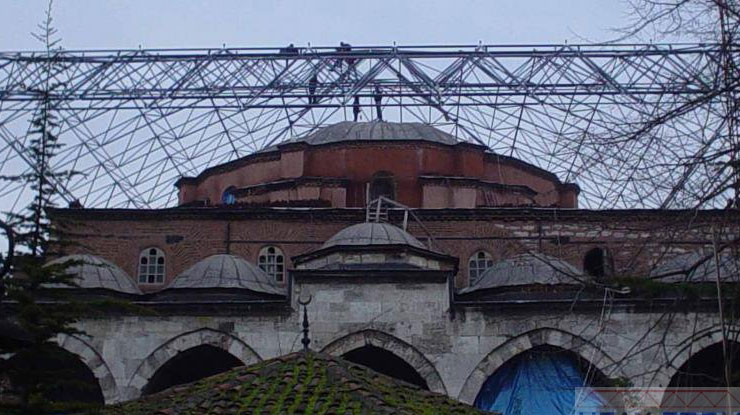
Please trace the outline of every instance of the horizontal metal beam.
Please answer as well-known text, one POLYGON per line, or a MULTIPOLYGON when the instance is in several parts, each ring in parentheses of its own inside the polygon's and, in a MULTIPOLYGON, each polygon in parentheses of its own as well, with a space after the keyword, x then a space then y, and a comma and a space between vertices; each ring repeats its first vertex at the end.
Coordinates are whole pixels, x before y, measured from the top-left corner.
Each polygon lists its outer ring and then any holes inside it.
MULTIPOLYGON (((723 83, 717 76, 722 48, 709 44, 541 45, 477 45, 388 45, 259 48, 111 50, 0 52, 0 122, 6 145, 0 148, 0 176, 29 171, 27 155, 21 153, 33 112, 46 94, 42 68, 52 61, 55 71, 52 82, 59 85, 50 92, 62 124, 58 134, 64 146, 55 158, 56 168, 84 172, 63 185, 66 200, 78 198, 91 207, 159 207, 171 205, 176 199, 171 185, 181 175, 195 175, 202 169, 258 151, 274 143, 314 131, 323 125, 352 118, 356 107, 362 121, 375 118, 375 99, 379 97, 385 120, 426 123, 456 135, 460 140, 486 144, 495 152, 515 156, 577 183, 583 188, 582 203, 590 207, 660 207, 667 196, 680 201, 671 183, 689 186, 700 184, 703 176, 696 168, 688 178, 667 166, 683 164, 699 151, 720 154, 728 149, 726 140, 715 138, 709 151, 706 144, 707 128, 717 124, 720 108, 718 95, 723 83), (671 139, 660 145, 636 146, 629 136, 647 117, 679 111, 690 105, 693 110, 652 131, 671 139)), ((0 182, 0 200, 23 200, 25 191, 0 182)))

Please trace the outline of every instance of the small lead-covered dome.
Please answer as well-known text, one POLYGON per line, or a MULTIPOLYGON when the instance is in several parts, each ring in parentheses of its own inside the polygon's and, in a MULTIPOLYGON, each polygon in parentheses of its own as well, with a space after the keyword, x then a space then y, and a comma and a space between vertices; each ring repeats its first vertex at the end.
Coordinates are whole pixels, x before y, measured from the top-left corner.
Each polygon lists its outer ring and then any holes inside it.
POLYGON ((355 246, 378 245, 407 245, 422 249, 428 249, 425 245, 407 232, 393 225, 385 223, 367 222, 350 226, 340 231, 324 243, 321 249, 337 246, 355 246))
MULTIPOLYGON (((66 262, 72 262, 77 263, 68 267, 66 271, 70 274, 76 274, 75 282, 81 287, 79 288, 90 289, 100 288, 130 294, 143 294, 130 276, 119 267, 108 261, 93 255, 77 254, 61 257, 50 262, 46 265, 53 265, 62 264, 66 262)), ((52 284, 45 287, 50 288, 72 288, 62 284, 52 284)))
POLYGON ((370 270, 427 270, 431 271, 450 270, 456 266, 456 258, 434 251, 404 230, 387 223, 367 222, 350 226, 338 232, 323 244, 319 249, 294 257, 293 262, 297 270, 370 270))
POLYGON ((740 282, 740 258, 728 253, 722 253, 718 255, 719 259, 719 267, 717 267, 717 262, 713 252, 692 251, 694 252, 683 253, 663 260, 650 272, 650 277, 661 282, 672 283, 690 282, 695 283, 712 283, 716 282, 717 276, 717 268, 719 269, 721 280, 727 282, 740 282))
POLYGON ((168 289, 180 289, 193 288, 197 289, 210 288, 228 288, 247 289, 252 291, 273 294, 285 295, 285 289, 266 274, 262 269, 238 256, 223 254, 217 254, 205 258, 183 272, 174 279, 168 289))
POLYGON ((576 268, 565 261, 549 256, 538 254, 522 254, 496 263, 488 269, 475 281, 471 281, 471 285, 459 292, 465 293, 483 289, 530 285, 579 285, 589 278, 576 268))

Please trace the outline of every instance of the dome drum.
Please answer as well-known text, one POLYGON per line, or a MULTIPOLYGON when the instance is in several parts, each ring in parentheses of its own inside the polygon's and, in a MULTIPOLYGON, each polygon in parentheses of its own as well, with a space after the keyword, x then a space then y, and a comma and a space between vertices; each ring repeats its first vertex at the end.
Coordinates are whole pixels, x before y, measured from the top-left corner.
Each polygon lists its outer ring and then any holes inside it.
POLYGON ((431 126, 418 123, 372 122, 342 122, 318 129, 311 133, 233 161, 207 169, 195 177, 182 177, 177 182, 180 206, 203 205, 219 205, 224 191, 231 188, 238 189, 238 203, 265 206, 316 206, 318 200, 337 208, 363 207, 368 203, 366 190, 382 172, 392 185, 393 199, 413 208, 475 208, 481 206, 528 206, 577 208, 578 186, 560 181, 554 174, 523 161, 494 153, 482 146, 461 141, 452 135, 431 126))

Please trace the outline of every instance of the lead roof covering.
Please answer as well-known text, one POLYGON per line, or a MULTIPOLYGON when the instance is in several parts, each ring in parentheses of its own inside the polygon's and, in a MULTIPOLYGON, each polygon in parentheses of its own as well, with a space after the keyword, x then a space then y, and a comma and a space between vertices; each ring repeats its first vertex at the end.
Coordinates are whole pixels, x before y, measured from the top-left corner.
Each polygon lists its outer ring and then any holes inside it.
POLYGON ((205 288, 236 288, 271 294, 286 295, 285 287, 273 280, 270 276, 257 266, 238 256, 223 254, 216 254, 203 259, 180 274, 173 280, 168 289, 205 288))
POLYGON ((400 228, 390 224, 374 222, 366 222, 347 227, 333 236, 323 244, 322 249, 337 246, 354 246, 377 245, 407 245, 426 250, 426 246, 416 238, 400 228))
MULTIPOLYGON (((48 265, 64 264, 65 262, 76 263, 66 268, 67 273, 76 275, 75 281, 80 287, 85 289, 102 288, 129 294, 140 294, 142 293, 132 278, 124 271, 119 267, 108 261, 96 256, 84 254, 76 254, 59 258, 49 262, 48 265)), ((62 284, 52 284, 45 287, 48 288, 73 288, 62 284)))
POLYGON ((509 258, 496 263, 485 271, 476 281, 472 281, 470 286, 463 289, 459 292, 465 293, 483 289, 530 285, 580 285, 588 278, 577 268, 565 261, 545 255, 528 253, 509 258))

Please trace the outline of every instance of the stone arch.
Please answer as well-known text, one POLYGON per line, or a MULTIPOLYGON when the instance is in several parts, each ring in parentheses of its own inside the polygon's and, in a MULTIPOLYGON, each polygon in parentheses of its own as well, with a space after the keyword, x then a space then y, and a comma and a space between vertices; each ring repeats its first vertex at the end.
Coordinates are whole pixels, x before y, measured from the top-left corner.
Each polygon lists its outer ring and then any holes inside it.
POLYGON ((71 335, 61 334, 56 337, 56 343, 63 349, 79 357, 82 362, 90 369, 97 380, 102 391, 104 400, 106 404, 114 403, 120 401, 120 398, 116 381, 109 367, 101 355, 88 343, 78 337, 71 335))
MULTIPOLYGON (((547 345, 561 348, 573 352, 608 376, 609 374, 619 370, 618 366, 615 361, 596 346, 580 337, 558 329, 548 328, 543 328, 530 331, 508 340, 493 350, 485 357, 480 362, 466 379, 458 396, 459 400, 469 404, 473 403, 484 382, 503 364, 517 355, 534 347, 547 345)), ((622 372, 618 372, 617 376, 622 376, 622 372)))
POLYGON ((426 381, 430 391, 447 394, 446 388, 435 366, 419 351, 413 346, 394 336, 380 331, 367 329, 362 331, 352 333, 333 341, 323 348, 320 352, 339 356, 351 351, 368 345, 377 347, 390 352, 402 359, 417 371, 422 378, 426 381))
POLYGON ((244 342, 232 334, 208 328, 204 328, 181 334, 164 343, 146 357, 137 368, 129 380, 127 387, 127 399, 132 399, 140 397, 143 388, 162 365, 179 353, 200 345, 210 345, 221 349, 236 357, 246 365, 254 364, 262 360, 258 354, 244 342))
MULTIPOLYGON (((669 358, 665 365, 666 370, 661 375, 659 380, 663 386, 667 386, 682 366, 695 354, 708 347, 722 342, 722 329, 716 326, 705 330, 700 334, 695 334, 688 337, 676 346, 678 350, 669 358)), ((730 336, 729 340, 740 343, 740 329, 729 329, 730 336)))

